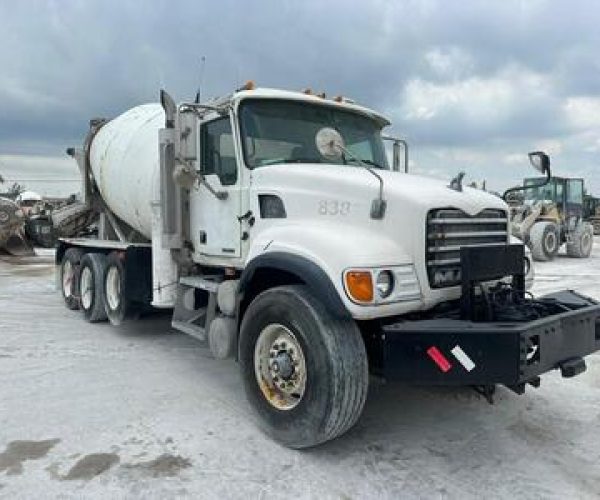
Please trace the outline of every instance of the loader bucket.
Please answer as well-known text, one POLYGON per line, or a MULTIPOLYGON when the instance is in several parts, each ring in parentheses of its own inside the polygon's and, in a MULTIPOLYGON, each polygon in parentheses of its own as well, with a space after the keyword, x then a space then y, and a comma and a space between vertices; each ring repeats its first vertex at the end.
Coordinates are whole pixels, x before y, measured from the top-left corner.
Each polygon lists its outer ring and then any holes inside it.
POLYGON ((33 247, 29 244, 22 234, 16 233, 9 236, 4 245, 0 250, 3 250, 10 255, 22 257, 23 256, 34 256, 35 254, 33 247))

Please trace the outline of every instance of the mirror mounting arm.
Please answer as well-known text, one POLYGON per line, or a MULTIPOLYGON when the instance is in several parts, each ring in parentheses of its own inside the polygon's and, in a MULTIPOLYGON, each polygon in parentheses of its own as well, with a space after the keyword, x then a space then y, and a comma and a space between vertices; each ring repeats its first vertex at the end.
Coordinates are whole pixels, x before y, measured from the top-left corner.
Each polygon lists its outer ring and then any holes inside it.
POLYGON ((508 195, 514 192, 523 191, 527 189, 543 187, 549 183, 551 179, 551 175, 550 162, 548 155, 542 152, 533 152, 528 154, 530 161, 534 167, 539 170, 546 175, 546 179, 542 182, 526 186, 519 186, 507 189, 502 196, 502 198, 506 203, 508 195), (541 158, 542 165, 539 167, 534 163, 533 158, 537 157, 541 158))
POLYGON ((382 177, 375 170, 355 156, 342 146, 338 144, 337 147, 347 156, 355 160, 379 181, 379 191, 378 198, 372 201, 370 217, 374 219, 383 219, 386 210, 387 204, 386 200, 383 197, 384 182, 382 177))
POLYGON ((202 185, 214 196, 219 200, 226 200, 228 197, 228 192, 224 191, 217 191, 208 183, 203 175, 195 170, 192 164, 178 155, 175 160, 180 164, 174 169, 173 176, 175 182, 182 187, 189 189, 194 186, 195 183, 202 185))

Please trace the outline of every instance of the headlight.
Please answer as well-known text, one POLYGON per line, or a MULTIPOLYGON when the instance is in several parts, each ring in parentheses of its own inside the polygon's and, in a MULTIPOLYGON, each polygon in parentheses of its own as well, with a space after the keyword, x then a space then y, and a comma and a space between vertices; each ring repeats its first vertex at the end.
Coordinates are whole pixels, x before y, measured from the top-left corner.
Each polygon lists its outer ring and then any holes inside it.
POLYGON ((382 268, 359 268, 347 269, 343 274, 343 282, 346 293, 352 302, 362 305, 374 305, 397 302, 417 300, 421 298, 420 286, 413 264, 394 266, 382 268))
POLYGON ((391 293, 393 289, 394 285, 394 280, 392 272, 388 270, 385 270, 378 273, 376 283, 378 293, 381 298, 387 298, 391 293))

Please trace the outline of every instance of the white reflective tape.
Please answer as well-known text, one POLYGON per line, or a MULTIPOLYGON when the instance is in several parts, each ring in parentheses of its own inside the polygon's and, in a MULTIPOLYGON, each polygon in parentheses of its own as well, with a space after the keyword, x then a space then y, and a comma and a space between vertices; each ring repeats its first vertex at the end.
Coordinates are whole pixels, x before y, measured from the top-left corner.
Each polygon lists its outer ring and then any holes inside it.
POLYGON ((472 371, 476 365, 468 355, 464 352, 460 346, 456 345, 451 351, 454 356, 468 372, 472 371))

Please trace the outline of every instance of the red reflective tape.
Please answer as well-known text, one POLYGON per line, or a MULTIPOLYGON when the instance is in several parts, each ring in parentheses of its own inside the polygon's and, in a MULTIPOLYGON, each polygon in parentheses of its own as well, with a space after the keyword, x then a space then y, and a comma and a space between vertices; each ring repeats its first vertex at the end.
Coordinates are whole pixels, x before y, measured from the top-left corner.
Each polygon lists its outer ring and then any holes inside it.
POLYGON ((427 350, 428 356, 433 360, 444 373, 448 372, 452 366, 448 360, 437 347, 433 346, 427 350))

